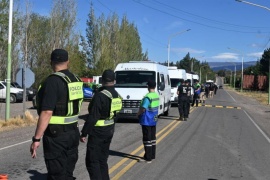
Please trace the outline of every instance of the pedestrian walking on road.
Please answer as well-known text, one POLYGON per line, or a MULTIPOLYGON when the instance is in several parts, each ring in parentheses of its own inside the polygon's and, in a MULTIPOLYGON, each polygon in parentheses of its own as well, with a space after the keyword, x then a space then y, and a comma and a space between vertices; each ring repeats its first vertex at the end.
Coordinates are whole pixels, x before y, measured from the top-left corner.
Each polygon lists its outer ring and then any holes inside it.
POLYGON ((105 70, 102 75, 102 87, 100 87, 93 97, 92 101, 90 103, 88 108, 89 114, 87 119, 82 129, 80 138, 81 142, 86 142, 86 138, 88 134, 87 151, 85 160, 90 179, 101 180, 109 180, 109 174, 107 161, 109 156, 109 149, 114 132, 115 124, 115 119, 117 112, 121 111, 122 105, 122 99, 114 87, 115 75, 112 70, 105 70))
POLYGON ((214 84, 214 95, 216 95, 218 88, 217 84, 215 82, 214 84))
POLYGON ((178 97, 178 107, 179 113, 180 115, 179 120, 183 120, 186 121, 188 117, 189 113, 190 101, 190 96, 191 88, 188 83, 188 81, 184 81, 186 82, 182 82, 180 86, 179 86, 177 91, 178 97))
POLYGON ((196 101, 196 107, 198 107, 198 100, 200 96, 201 88, 201 87, 198 80, 195 80, 195 83, 193 87, 194 88, 194 92, 193 101, 191 106, 193 107, 196 101))
POLYGON ((144 156, 143 157, 140 161, 141 162, 151 163, 154 158, 155 160, 156 154, 156 128, 158 112, 159 102, 159 97, 158 93, 155 92, 156 82, 152 81, 148 81, 147 86, 148 84, 148 89, 149 93, 146 94, 142 100, 140 106, 139 110, 137 114, 138 117, 140 122, 141 128, 142 126, 143 141, 145 152, 144 156))
POLYGON ((68 70, 68 52, 62 49, 55 49, 51 54, 51 66, 54 72, 42 83, 37 95, 37 110, 39 117, 35 134, 32 139, 32 143, 30 147, 30 151, 33 158, 37 158, 37 149, 40 145, 41 138, 43 135, 43 146, 45 162, 48 171, 47 180, 74 180, 73 173, 75 166, 78 159, 78 148, 80 136, 78 126, 78 118, 83 98, 83 82, 68 70))
POLYGON ((206 98, 205 93, 205 85, 203 84, 201 84, 201 89, 200 96, 199 100, 200 98, 200 103, 205 103, 206 98))

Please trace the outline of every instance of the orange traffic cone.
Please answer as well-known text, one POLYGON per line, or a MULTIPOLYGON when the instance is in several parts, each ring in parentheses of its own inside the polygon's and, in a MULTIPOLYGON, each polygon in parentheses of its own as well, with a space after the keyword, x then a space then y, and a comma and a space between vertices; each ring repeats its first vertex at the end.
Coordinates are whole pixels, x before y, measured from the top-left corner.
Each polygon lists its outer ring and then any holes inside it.
POLYGON ((6 174, 0 174, 0 180, 8 180, 8 175, 6 174))

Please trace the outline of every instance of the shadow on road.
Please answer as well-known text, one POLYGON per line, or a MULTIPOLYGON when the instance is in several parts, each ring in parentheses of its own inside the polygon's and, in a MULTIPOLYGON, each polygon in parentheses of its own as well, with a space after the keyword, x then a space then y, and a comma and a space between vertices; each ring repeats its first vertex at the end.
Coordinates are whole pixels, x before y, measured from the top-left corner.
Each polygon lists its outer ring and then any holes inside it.
POLYGON ((35 170, 30 170, 26 172, 32 175, 30 175, 30 180, 46 180, 47 178, 47 174, 43 174, 35 170))
POLYGON ((137 160, 141 158, 140 156, 132 155, 125 153, 111 150, 109 151, 109 155, 114 156, 115 156, 123 157, 135 160, 137 160))

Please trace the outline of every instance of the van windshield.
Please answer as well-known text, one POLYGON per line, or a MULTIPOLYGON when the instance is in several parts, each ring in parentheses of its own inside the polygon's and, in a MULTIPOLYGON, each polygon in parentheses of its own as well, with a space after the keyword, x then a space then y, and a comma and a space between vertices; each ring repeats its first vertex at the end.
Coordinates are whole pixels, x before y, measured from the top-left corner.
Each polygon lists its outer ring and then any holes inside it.
POLYGON ((155 72, 153 71, 117 71, 115 72, 116 76, 116 80, 115 87, 134 87, 136 88, 147 87, 147 82, 151 80, 151 81, 155 81, 156 77, 155 72))

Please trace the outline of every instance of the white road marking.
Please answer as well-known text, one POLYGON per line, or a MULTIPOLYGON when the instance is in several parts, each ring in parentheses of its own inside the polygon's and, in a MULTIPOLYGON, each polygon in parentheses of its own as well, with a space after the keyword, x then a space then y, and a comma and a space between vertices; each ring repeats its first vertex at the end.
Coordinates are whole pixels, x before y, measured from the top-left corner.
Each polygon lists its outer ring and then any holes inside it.
POLYGON ((268 142, 269 143, 270 143, 270 139, 264 132, 255 122, 248 114, 245 110, 243 110, 250 120, 261 133, 265 138, 268 142))
MULTIPOLYGON (((24 144, 32 141, 32 139, 18 143, 8 146, 1 148, 0 149, 1 152, 3 150, 6 149, 17 146, 18 145, 24 144)), ((82 126, 84 125, 79 125, 79 127, 82 126)))
POLYGON ((226 90, 225 92, 234 100, 232 101, 236 102, 236 101, 226 90))

